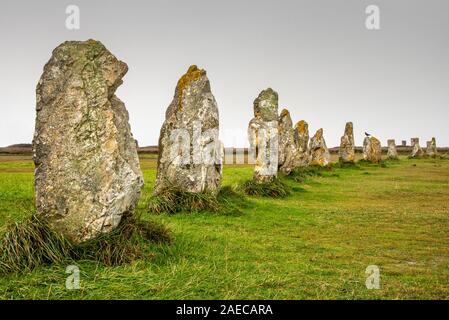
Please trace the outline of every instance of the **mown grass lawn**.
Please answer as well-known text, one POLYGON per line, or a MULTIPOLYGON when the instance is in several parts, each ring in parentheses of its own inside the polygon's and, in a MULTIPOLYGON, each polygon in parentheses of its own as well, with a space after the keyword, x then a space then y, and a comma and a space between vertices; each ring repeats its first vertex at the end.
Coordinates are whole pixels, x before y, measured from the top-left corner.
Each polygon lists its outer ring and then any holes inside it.
MULTIPOLYGON (((142 166, 146 183, 138 210, 145 218, 163 223, 172 230, 174 241, 172 245, 150 245, 153 255, 128 265, 116 267, 105 267, 89 261, 69 262, 65 265, 41 267, 28 274, 2 276, 0 280, 0 298, 5 299, 341 299, 449 299, 449 160, 409 160, 404 158, 397 162, 389 162, 387 166, 362 165, 357 168, 337 168, 320 176, 311 177, 300 183, 290 180, 286 181, 293 189, 292 195, 282 199, 247 197, 241 214, 227 215, 209 213, 165 215, 150 215, 146 209, 152 190, 156 172, 154 157, 142 157, 142 166), (81 271, 81 290, 66 290, 66 267, 69 263, 78 265, 81 271), (380 290, 368 290, 365 285, 367 265, 377 265, 380 269, 380 290)), ((0 226, 11 220, 20 220, 33 212, 33 165, 30 159, 23 157, 0 156, 0 226)), ((224 185, 238 184, 252 177, 252 166, 229 166, 224 169, 224 185)))

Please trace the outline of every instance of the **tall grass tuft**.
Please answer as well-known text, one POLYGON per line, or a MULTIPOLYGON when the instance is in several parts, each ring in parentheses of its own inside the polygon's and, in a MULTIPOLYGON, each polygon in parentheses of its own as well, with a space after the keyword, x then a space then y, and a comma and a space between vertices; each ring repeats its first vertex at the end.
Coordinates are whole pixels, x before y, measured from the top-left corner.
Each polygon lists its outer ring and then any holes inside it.
POLYGON ((84 242, 74 247, 72 251, 72 259, 77 260, 85 260, 96 261, 106 266, 115 266, 129 263, 144 256, 145 252, 145 243, 148 241, 159 243, 171 243, 172 239, 168 230, 161 225, 147 221, 143 221, 132 216, 123 219, 117 228, 111 232, 103 234, 98 237, 84 242))
POLYGON ((170 243, 172 239, 168 230, 164 227, 153 222, 143 221, 135 217, 124 218, 118 227, 110 233, 104 234, 94 239, 86 241, 80 244, 74 244, 52 229, 44 219, 33 214, 31 217, 21 223, 12 223, 7 225, 3 237, 0 242, 0 274, 28 272, 39 266, 53 264, 59 264, 67 261, 80 260, 86 260, 95 261, 107 266, 120 265, 132 261, 143 256, 145 241, 170 243))
POLYGON ((149 203, 149 211, 157 214, 164 213, 173 214, 181 212, 187 212, 191 213, 206 212, 227 215, 241 215, 242 213, 241 208, 246 206, 246 198, 239 191, 237 187, 225 186, 220 189, 217 195, 208 192, 196 193, 184 191, 174 187, 167 189, 159 195, 152 197, 149 203))
POLYGON ((4 274, 16 272, 25 272, 30 271, 38 266, 47 264, 60 263, 67 259, 70 255, 72 250, 72 245, 69 241, 59 234, 53 231, 45 220, 34 215, 21 223, 16 222, 7 225, 4 232, 4 235, 0 242, 0 274, 4 274))
POLYGON ((174 214, 180 212, 193 212, 191 213, 207 211, 212 212, 217 212, 221 209, 216 195, 208 192, 203 192, 197 193, 184 191, 176 187, 169 187, 160 194, 151 198, 149 205, 149 211, 157 214, 164 213, 174 214))
POLYGON ((387 160, 382 160, 378 163, 374 163, 364 159, 361 159, 356 163, 360 166, 378 166, 384 168, 388 167, 387 162, 387 160))
POLYGON ((235 186, 225 186, 221 188, 217 198, 220 206, 220 213, 224 215, 229 215, 236 216, 244 214, 240 209, 245 208, 249 205, 245 196, 239 189, 238 185, 235 186))
POLYGON ((276 178, 272 180, 273 181, 260 183, 253 180, 249 180, 243 183, 242 187, 244 191, 247 195, 256 196, 270 197, 275 198, 280 198, 285 197, 291 194, 291 188, 280 179, 276 178))
POLYGON ((323 172, 326 170, 330 170, 329 168, 325 168, 316 166, 308 166, 304 167, 299 167, 292 171, 288 177, 291 178, 297 182, 303 182, 306 178, 314 176, 323 176, 323 172))
POLYGON ((337 162, 332 164, 332 168, 350 169, 360 169, 360 167, 357 163, 353 162, 347 162, 339 161, 337 162))

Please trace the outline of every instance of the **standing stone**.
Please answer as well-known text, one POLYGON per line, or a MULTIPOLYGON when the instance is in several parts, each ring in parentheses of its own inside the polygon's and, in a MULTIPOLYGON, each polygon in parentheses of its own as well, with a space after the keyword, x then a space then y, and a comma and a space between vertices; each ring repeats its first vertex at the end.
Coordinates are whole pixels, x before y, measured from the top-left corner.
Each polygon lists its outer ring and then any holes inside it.
POLYGON ((410 157, 413 158, 419 158, 424 156, 424 152, 421 147, 419 143, 419 138, 413 138, 411 139, 411 143, 412 151, 410 157))
POLYGON ((310 159, 310 155, 308 146, 309 142, 309 136, 308 123, 302 119, 301 121, 297 122, 294 129, 294 137, 297 153, 295 165, 297 167, 303 167, 309 165, 310 159))
POLYGON ((330 154, 326 145, 325 140, 323 134, 323 129, 321 128, 315 134, 310 141, 309 150, 310 148, 310 164, 312 165, 319 166, 323 167, 329 165, 330 161, 330 154))
POLYGON ((289 111, 287 109, 283 109, 280 115, 279 120, 278 128, 279 140, 279 158, 278 162, 279 170, 286 174, 290 174, 293 169, 295 168, 295 164, 297 155, 297 151, 294 139, 294 132, 290 115, 289 111))
POLYGON ((132 135, 125 106, 114 94, 128 68, 126 64, 118 60, 99 41, 89 40, 84 42, 74 41, 65 42, 54 50, 51 58, 45 67, 36 89, 37 113, 33 146, 35 169, 35 185, 37 213, 46 218, 53 227, 74 242, 79 243, 115 229, 124 215, 131 215, 140 196, 143 180, 139 164, 136 142, 132 135))
POLYGON ((381 161, 381 145, 380 141, 376 138, 372 136, 371 137, 367 137, 364 139, 363 148, 363 159, 370 162, 375 163, 380 163, 381 161))
POLYGON ((250 122, 248 128, 248 134, 251 151, 255 156, 255 166, 253 178, 257 183, 269 182, 273 181, 277 176, 278 164, 278 150, 279 146, 278 135, 278 94, 273 89, 269 88, 262 91, 254 101, 254 117, 250 122))
POLYGON ((355 159, 355 145, 353 131, 353 123, 351 122, 347 122, 345 127, 345 131, 343 136, 341 137, 341 141, 339 151, 339 158, 340 162, 347 163, 354 163, 355 159))
POLYGON ((398 155, 396 147, 395 140, 394 139, 390 139, 387 141, 388 147, 387 158, 392 160, 396 160, 398 159, 398 155))
POLYGON ((187 192, 217 194, 221 185, 222 171, 222 145, 218 138, 219 130, 219 114, 216 101, 211 91, 210 83, 205 70, 199 69, 194 64, 179 80, 176 87, 174 97, 166 112, 165 120, 160 131, 159 144, 159 153, 157 169, 157 175, 154 194, 158 195, 170 188, 174 188, 187 192))
POLYGON ((433 158, 437 156, 438 154, 436 143, 436 140, 434 136, 431 140, 432 141, 427 142, 426 155, 433 158))

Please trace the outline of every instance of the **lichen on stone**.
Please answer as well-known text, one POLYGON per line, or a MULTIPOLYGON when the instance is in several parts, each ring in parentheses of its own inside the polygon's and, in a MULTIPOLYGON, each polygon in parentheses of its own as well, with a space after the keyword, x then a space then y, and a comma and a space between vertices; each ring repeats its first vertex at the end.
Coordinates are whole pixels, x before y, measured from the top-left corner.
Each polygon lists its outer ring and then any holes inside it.
POLYGON ((323 130, 321 127, 315 134, 310 141, 309 147, 310 153, 310 164, 323 167, 329 165, 330 161, 330 154, 326 145, 323 135, 323 130))
POLYGON ((222 146, 219 140, 219 115, 217 103, 211 91, 210 84, 205 71, 194 65, 178 80, 173 99, 166 111, 165 120, 160 130, 159 143, 159 154, 157 168, 157 174, 154 195, 160 195, 170 188, 175 188, 184 192, 217 194, 221 184, 222 167, 221 162, 221 152, 222 146), (186 135, 179 135, 182 131, 186 135), (177 138, 173 139, 174 134, 177 138))
POLYGON ((33 144, 35 166, 35 185, 37 214, 46 217, 52 227, 74 242, 81 242, 114 230, 121 221, 122 216, 131 215, 140 196, 140 191, 143 185, 143 179, 125 105, 114 94, 128 68, 126 64, 114 57, 99 41, 90 40, 86 41, 67 41, 56 48, 45 67, 36 89, 36 123, 33 144))
POLYGON ((380 163, 382 159, 381 158, 381 145, 380 141, 376 138, 372 136, 364 138, 363 149, 363 159, 366 161, 373 163, 380 163))
POLYGON ((204 69, 200 69, 195 65, 191 65, 188 69, 187 71, 179 80, 176 87, 176 92, 177 92, 179 96, 178 103, 178 111, 182 110, 182 104, 184 91, 188 85, 195 81, 196 81, 206 74, 206 72, 204 69))
POLYGON ((302 134, 306 132, 307 131, 308 133, 308 125, 306 121, 302 120, 299 120, 295 126, 297 132, 302 134))

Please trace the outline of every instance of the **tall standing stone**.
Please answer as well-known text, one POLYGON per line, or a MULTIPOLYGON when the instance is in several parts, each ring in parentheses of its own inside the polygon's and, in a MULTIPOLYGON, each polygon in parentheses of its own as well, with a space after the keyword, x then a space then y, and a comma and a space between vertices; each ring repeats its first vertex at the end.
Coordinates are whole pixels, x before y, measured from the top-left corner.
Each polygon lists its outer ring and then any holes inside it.
POLYGON ((330 161, 330 154, 326 145, 325 140, 323 134, 323 129, 321 128, 315 134, 310 141, 309 150, 310 148, 310 165, 321 166, 323 167, 329 165, 330 161))
POLYGON ((412 151, 410 157, 413 158, 419 158, 424 156, 424 152, 421 147, 419 142, 419 138, 413 138, 411 139, 411 143, 412 151))
POLYGON ((219 114, 216 101, 211 91, 210 83, 205 70, 199 69, 194 64, 178 81, 173 99, 166 111, 165 120, 160 131, 159 144, 159 153, 157 169, 157 175, 154 194, 157 195, 171 188, 194 193, 206 193, 217 194, 221 185, 222 171, 222 145, 218 138, 219 128, 219 114))
POLYGON ((380 141, 376 138, 372 136, 368 137, 365 137, 363 145, 363 159, 370 162, 375 163, 380 163, 381 161, 381 145, 380 141))
POLYGON ((309 136, 308 123, 302 119, 301 121, 297 122, 294 129, 294 138, 297 151, 296 162, 295 167, 303 167, 309 165, 310 159, 310 154, 308 144, 309 146, 309 136))
POLYGON ((351 122, 347 122, 345 127, 345 131, 343 136, 341 137, 341 141, 339 151, 339 158, 340 162, 347 163, 354 163, 355 159, 355 146, 353 130, 353 123, 351 122))
POLYGON ((289 111, 287 109, 283 109, 279 117, 278 131, 279 137, 279 170, 286 174, 290 174, 295 167, 296 159, 297 155, 297 151, 294 139, 294 132, 292 122, 289 111))
POLYGON ((387 142, 388 145, 387 158, 393 160, 397 160, 398 158, 398 154, 396 146, 395 141, 394 139, 389 139, 387 142))
POLYGON ((278 135, 278 94, 273 89, 269 88, 262 91, 254 101, 253 105, 254 111, 254 117, 250 122, 248 128, 248 134, 251 151, 255 154, 255 167, 253 177, 254 181, 261 183, 266 182, 270 182, 277 177, 279 144, 278 135))
POLYGON ((438 154, 436 143, 436 141, 435 137, 432 137, 431 142, 430 140, 427 144, 426 153, 426 155, 430 157, 436 157, 438 154))
POLYGON ((37 111, 33 148, 35 167, 35 185, 37 213, 46 218, 55 229, 74 242, 81 242, 113 230, 120 222, 123 216, 132 214, 138 200, 143 183, 135 141, 132 135, 125 106, 114 94, 128 68, 126 64, 118 60, 99 41, 89 40, 84 42, 74 41, 65 42, 55 49, 50 60, 45 67, 36 89, 37 111))

